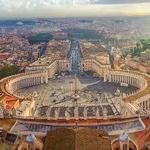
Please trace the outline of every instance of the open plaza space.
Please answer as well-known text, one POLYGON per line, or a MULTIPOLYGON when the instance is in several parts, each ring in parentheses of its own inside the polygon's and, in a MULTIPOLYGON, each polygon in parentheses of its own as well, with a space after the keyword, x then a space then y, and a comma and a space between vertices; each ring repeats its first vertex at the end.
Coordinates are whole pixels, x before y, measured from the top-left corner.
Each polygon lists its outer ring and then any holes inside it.
POLYGON ((49 80, 47 84, 43 84, 17 90, 15 94, 21 96, 25 96, 27 97, 34 94, 36 95, 35 102, 35 109, 33 113, 34 116, 46 117, 57 118, 55 117, 61 118, 69 116, 69 118, 74 117, 78 114, 78 117, 84 118, 85 116, 90 117, 103 117, 104 115, 109 116, 119 115, 120 111, 117 104, 121 101, 123 95, 131 94, 131 92, 136 92, 137 88, 131 86, 127 87, 120 86, 120 84, 116 83, 112 83, 104 82, 102 78, 97 77, 91 72, 86 73, 82 73, 77 75, 65 72, 60 74, 61 75, 56 74, 54 78, 49 80), (116 91, 121 91, 119 96, 116 95, 116 91))

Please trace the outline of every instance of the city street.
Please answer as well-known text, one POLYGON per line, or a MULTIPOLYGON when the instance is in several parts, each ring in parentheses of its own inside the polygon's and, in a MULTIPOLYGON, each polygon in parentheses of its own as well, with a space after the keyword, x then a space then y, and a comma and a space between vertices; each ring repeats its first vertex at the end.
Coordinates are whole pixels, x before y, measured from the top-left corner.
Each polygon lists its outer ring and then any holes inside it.
POLYGON ((79 73, 80 69, 80 63, 81 55, 80 51, 79 42, 77 41, 73 41, 72 40, 71 45, 69 56, 71 67, 71 72, 75 73, 79 73))

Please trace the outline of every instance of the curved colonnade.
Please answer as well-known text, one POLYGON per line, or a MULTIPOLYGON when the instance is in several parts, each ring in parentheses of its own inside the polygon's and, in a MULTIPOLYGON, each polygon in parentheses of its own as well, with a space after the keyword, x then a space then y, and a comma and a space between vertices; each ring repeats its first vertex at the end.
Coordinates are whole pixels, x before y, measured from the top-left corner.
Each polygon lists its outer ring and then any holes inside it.
POLYGON ((135 112, 140 109, 143 112, 149 113, 150 109, 150 76, 147 74, 137 72, 133 71, 127 71, 119 70, 121 71, 116 70, 112 70, 109 65, 104 65, 100 64, 97 60, 84 60, 83 62, 82 60, 81 69, 83 71, 91 71, 96 72, 99 76, 103 77, 105 82, 126 83, 125 84, 131 85, 138 88, 139 90, 129 95, 127 95, 123 96, 124 101, 130 104, 129 106, 131 110, 135 111, 135 112))
POLYGON ((47 71, 42 72, 38 72, 36 71, 32 73, 26 73, 22 75, 19 75, 13 76, 13 79, 7 80, 6 83, 5 87, 6 91, 10 93, 10 94, 15 96, 19 98, 24 98, 22 97, 18 97, 18 95, 14 95, 14 92, 20 89, 32 86, 43 84, 48 82, 47 73, 47 71))
POLYGON ((61 60, 63 61, 59 60, 58 61, 54 61, 53 63, 48 66, 49 65, 34 66, 30 67, 30 66, 26 68, 26 73, 19 74, 8 77, 1 80, 0 81, 0 88, 1 90, 5 95, 14 96, 19 99, 23 99, 25 97, 20 97, 19 95, 15 95, 14 92, 20 89, 26 88, 32 86, 38 85, 46 83, 48 83, 48 79, 53 77, 56 72, 61 71, 69 70, 69 62, 67 61, 61 60))
MULTIPOLYGON (((134 111, 140 110, 144 111, 149 112, 150 108, 150 93, 149 95, 150 87, 150 78, 148 75, 136 72, 126 71, 119 71, 111 70, 109 65, 105 65, 101 64, 96 60, 82 60, 81 63, 81 68, 80 66, 81 71, 92 71, 96 72, 99 76, 103 77, 105 82, 109 82, 124 83, 131 85, 138 88, 139 90, 134 93, 130 94, 132 95, 127 95, 123 97, 125 102, 130 103, 129 107, 134 111)), ((6 95, 10 95, 22 100, 25 98, 17 95, 14 95, 14 92, 19 89, 28 87, 41 84, 47 83, 49 78, 52 78, 56 72, 70 70, 69 60, 57 60, 55 61, 49 65, 34 66, 30 66, 26 68, 26 73, 21 74, 12 76, 1 80, 0 83, 1 83, 0 87, 2 92, 6 95)))

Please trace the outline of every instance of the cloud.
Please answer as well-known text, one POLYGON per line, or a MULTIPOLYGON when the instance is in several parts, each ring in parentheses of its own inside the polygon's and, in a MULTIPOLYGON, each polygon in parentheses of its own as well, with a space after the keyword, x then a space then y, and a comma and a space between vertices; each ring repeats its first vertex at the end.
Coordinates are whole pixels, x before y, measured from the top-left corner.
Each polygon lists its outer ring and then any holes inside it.
POLYGON ((93 4, 124 4, 137 3, 146 3, 150 2, 149 0, 90 0, 90 3, 93 4))
POLYGON ((93 16, 122 15, 150 15, 150 3, 146 2, 150 0, 0 0, 0 7, 1 5, 0 14, 0 18, 21 17, 56 17, 61 17, 80 16, 93 16))

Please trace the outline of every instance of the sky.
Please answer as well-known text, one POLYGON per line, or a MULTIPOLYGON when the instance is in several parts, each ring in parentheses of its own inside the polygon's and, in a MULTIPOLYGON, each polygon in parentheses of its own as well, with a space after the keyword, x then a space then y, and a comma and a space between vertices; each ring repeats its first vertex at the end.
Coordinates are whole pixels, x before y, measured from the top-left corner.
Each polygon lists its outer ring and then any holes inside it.
POLYGON ((0 18, 19 18, 40 17, 88 17, 95 16, 93 17, 102 16, 128 16, 137 15, 135 16, 142 15, 150 15, 150 0, 0 0, 0 18))

